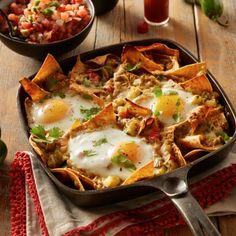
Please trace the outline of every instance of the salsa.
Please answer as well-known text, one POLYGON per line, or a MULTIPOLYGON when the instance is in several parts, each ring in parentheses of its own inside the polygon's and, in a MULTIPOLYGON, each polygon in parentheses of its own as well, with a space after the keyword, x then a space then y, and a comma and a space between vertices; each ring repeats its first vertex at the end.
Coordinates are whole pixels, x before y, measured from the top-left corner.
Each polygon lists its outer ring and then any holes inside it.
POLYGON ((90 22, 91 16, 87 5, 84 0, 25 0, 14 0, 8 7, 7 11, 8 17, 12 24, 15 34, 20 37, 31 43, 48 43, 57 41, 69 38, 78 33, 90 22))

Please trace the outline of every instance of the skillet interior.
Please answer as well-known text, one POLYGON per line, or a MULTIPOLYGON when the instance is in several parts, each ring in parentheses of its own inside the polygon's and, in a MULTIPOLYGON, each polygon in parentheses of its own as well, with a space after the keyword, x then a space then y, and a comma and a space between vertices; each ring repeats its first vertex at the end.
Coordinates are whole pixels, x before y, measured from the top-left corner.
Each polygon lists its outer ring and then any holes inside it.
MULTIPOLYGON (((160 196, 161 192, 147 186, 137 186, 134 184, 127 186, 119 186, 119 187, 101 190, 92 190, 83 192, 70 188, 59 181, 48 169, 44 164, 40 161, 43 168, 61 192, 68 196, 72 201, 81 206, 90 206, 103 205, 111 203, 130 199, 144 195, 156 191, 160 196)), ((225 108, 230 129, 231 140, 219 149, 196 160, 191 163, 192 167, 189 172, 189 177, 191 177, 206 170, 210 167, 222 161, 227 155, 231 149, 236 139, 236 116, 233 107, 223 90, 214 77, 209 71, 207 74, 208 78, 212 85, 214 90, 220 94, 220 102, 225 108)), ((168 47, 178 49, 180 52, 181 65, 185 65, 197 62, 199 61, 187 50, 176 42, 164 39, 147 39, 149 40, 133 41, 109 46, 84 53, 80 55, 82 61, 94 58, 94 57, 108 53, 120 55, 125 44, 138 45, 149 45, 157 42, 166 44, 168 47)), ((28 96, 21 86, 18 88, 17 100, 19 113, 24 132, 29 139, 29 129, 27 124, 26 113, 24 105, 24 99, 28 96)), ((76 61, 76 56, 60 61, 60 65, 66 75, 72 68, 76 61)), ((185 168, 181 168, 174 170, 174 172, 185 171, 185 168)), ((34 75, 28 77, 32 79, 34 75)))

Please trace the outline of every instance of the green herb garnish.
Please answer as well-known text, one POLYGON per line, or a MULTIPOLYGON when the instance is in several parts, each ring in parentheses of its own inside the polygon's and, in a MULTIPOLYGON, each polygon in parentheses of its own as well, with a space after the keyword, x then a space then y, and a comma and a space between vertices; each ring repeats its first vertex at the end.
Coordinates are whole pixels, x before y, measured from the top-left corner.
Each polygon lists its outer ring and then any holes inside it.
POLYGON ((112 156, 111 162, 116 165, 118 165, 127 169, 130 171, 132 171, 132 172, 136 170, 136 168, 134 164, 129 159, 124 156, 124 155, 121 154, 113 157, 112 156))
POLYGON ((44 127, 40 125, 38 125, 31 128, 30 132, 33 136, 32 140, 39 143, 41 142, 44 143, 52 143, 56 140, 62 136, 63 132, 57 127, 55 127, 46 131, 44 127))
POLYGON ((176 123, 180 121, 180 118, 179 113, 174 113, 172 117, 176 123))
POLYGON ((96 156, 94 155, 98 154, 94 151, 92 150, 83 150, 82 155, 86 157, 96 156))
POLYGON ((141 62, 138 63, 134 65, 133 65, 129 63, 128 62, 125 66, 125 69, 130 72, 135 71, 139 69, 140 69, 141 65, 141 62))
POLYGON ((86 87, 90 87, 90 83, 91 84, 89 79, 86 77, 85 76, 82 80, 82 84, 86 87))
POLYGON ((53 2, 52 3, 51 1, 50 6, 53 6, 57 8, 61 5, 56 1, 53 2))
POLYGON ((83 122, 84 122, 90 119, 101 110, 99 107, 93 107, 89 109, 86 109, 82 107, 80 107, 80 112, 84 115, 84 119, 83 122))
POLYGON ((106 138, 105 136, 104 138, 102 138, 96 141, 93 141, 94 144, 93 145, 94 147, 99 146, 103 144, 108 143, 107 139, 106 138))
POLYGON ((161 115, 161 111, 156 110, 154 113, 154 117, 155 115, 156 117, 160 115, 161 115))
POLYGON ((93 99, 91 95, 87 94, 83 94, 82 97, 87 100, 92 100, 93 99))
POLYGON ((34 4, 36 6, 38 6, 40 2, 40 0, 36 0, 34 4))
POLYGON ((58 83, 58 82, 59 81, 54 78, 50 78, 46 81, 45 86, 45 87, 48 91, 52 91, 58 83))
POLYGON ((176 104, 177 108, 178 107, 181 105, 181 101, 180 98, 178 98, 176 104))
POLYGON ((44 15, 49 17, 53 15, 52 14, 55 12, 51 9, 49 8, 47 8, 42 11, 42 12, 44 15))
POLYGON ((162 89, 159 87, 155 87, 153 93, 154 93, 156 97, 158 97, 162 96, 163 92, 162 94, 162 89))
POLYGON ((169 91, 165 91, 165 95, 177 95, 178 93, 178 92, 171 90, 167 90, 169 91))
POLYGON ((223 132, 225 131, 221 131, 217 133, 223 138, 226 143, 230 138, 227 133, 223 132))

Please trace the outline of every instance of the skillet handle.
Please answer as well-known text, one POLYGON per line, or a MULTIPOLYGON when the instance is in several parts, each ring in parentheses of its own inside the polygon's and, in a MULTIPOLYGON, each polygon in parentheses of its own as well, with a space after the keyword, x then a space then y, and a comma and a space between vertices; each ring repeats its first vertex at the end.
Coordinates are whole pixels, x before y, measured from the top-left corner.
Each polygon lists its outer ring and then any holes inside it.
POLYGON ((197 202, 193 197, 190 192, 187 192, 179 196, 171 197, 169 196, 172 201, 175 205, 184 218, 186 223, 188 224, 193 234, 197 236, 205 236, 203 235, 210 236, 219 236, 221 235, 218 231, 214 225, 204 212, 197 202))
POLYGON ((189 170, 192 166, 188 166, 182 168, 175 172, 172 172, 167 175, 163 175, 148 181, 148 185, 159 189, 165 193, 172 201, 181 214, 195 236, 219 236, 221 235, 217 229, 208 217, 195 199, 188 190, 187 179, 187 175, 189 170))

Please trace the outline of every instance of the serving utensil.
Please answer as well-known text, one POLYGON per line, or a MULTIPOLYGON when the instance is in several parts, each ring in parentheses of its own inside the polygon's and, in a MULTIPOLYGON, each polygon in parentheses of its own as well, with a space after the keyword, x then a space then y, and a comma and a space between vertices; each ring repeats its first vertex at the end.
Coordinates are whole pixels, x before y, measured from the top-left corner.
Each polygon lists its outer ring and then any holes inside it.
MULTIPOLYGON (((15 35, 12 24, 8 18, 7 14, 1 9, 0 10, 0 15, 3 16, 3 17, 5 20, 8 26, 8 34, 6 35, 5 33, 5 35, 11 37, 9 38, 17 40, 21 41, 25 41, 21 38, 16 36, 15 35)), ((0 32, 1 34, 3 33, 1 32, 0 32)))

